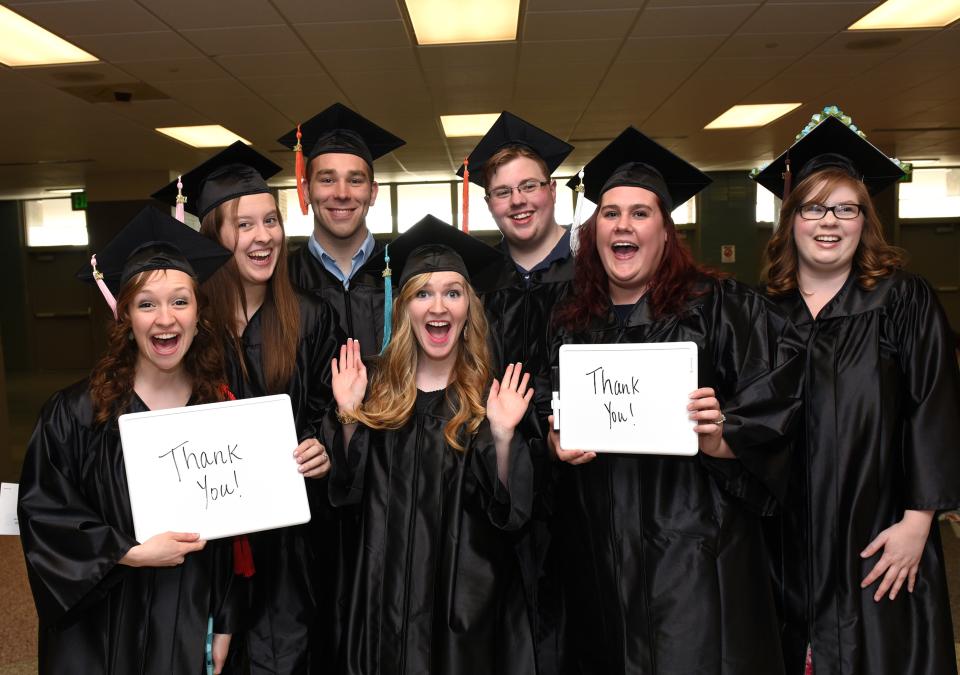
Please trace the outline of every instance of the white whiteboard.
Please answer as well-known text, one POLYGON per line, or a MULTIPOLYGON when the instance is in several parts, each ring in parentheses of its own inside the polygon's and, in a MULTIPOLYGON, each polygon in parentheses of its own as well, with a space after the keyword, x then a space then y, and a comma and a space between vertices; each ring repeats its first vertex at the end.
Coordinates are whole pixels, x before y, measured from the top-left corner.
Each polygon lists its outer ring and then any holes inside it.
POLYGON ((286 394, 122 415, 119 424, 135 532, 139 543, 165 531, 196 532, 206 540, 303 523, 311 519, 304 481, 293 454, 298 442, 289 398, 286 394))
POLYGON ((695 455, 698 451, 698 438, 688 411, 689 395, 698 388, 697 345, 691 342, 671 343, 564 345, 559 350, 560 404, 560 444, 562 448, 596 451, 672 455, 695 455))

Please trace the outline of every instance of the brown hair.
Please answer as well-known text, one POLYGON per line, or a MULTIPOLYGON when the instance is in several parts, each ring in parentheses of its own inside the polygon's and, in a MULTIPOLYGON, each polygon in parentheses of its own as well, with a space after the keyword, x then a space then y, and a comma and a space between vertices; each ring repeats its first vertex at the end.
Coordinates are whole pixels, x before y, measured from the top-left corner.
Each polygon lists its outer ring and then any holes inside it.
POLYGON ((823 203, 835 189, 844 185, 855 192, 864 220, 859 242, 852 261, 860 286, 868 290, 873 288, 878 281, 904 266, 905 254, 903 250, 887 243, 872 200, 864 183, 838 168, 828 168, 808 176, 796 186, 782 205, 777 228, 767 245, 765 252, 765 262, 762 275, 768 293, 773 296, 782 296, 797 288, 798 259, 794 233, 794 221, 802 205, 813 202, 823 203))
MULTIPOLYGON (((287 244, 285 235, 281 240, 273 275, 267 283, 267 291, 260 312, 263 337, 262 362, 264 381, 269 393, 281 393, 286 389, 295 369, 297 347, 300 337, 300 311, 298 301, 288 274, 287 244)), ((249 379, 236 320, 237 309, 242 308, 246 316, 246 298, 235 257, 231 257, 203 286, 211 301, 212 318, 217 334, 223 336, 235 352, 245 379, 249 379)), ((236 227, 238 202, 238 197, 218 206, 203 218, 200 233, 221 244, 220 230, 226 225, 236 227)), ((276 212, 281 229, 283 228, 282 217, 278 208, 276 212)))
MULTIPOLYGON (((606 317, 610 306, 609 280, 598 251, 596 232, 599 206, 579 230, 579 246, 575 257, 573 290, 564 303, 559 306, 555 316, 555 323, 571 330, 581 330, 587 327, 592 319, 606 317)), ((665 209, 659 196, 655 195, 658 207, 662 216, 666 239, 662 257, 649 282, 647 295, 652 317, 658 318, 681 310, 688 299, 705 293, 696 288, 697 282, 705 277, 718 278, 717 274, 697 264, 686 245, 679 238, 670 213, 665 209)))
MULTIPOLYGON (((129 314, 130 306, 138 293, 153 276, 167 270, 155 270, 138 273, 121 288, 117 298, 117 320, 108 329, 106 353, 96 365, 90 378, 89 388, 96 423, 102 424, 119 416, 129 405, 133 398, 138 350, 137 341, 131 340, 132 326, 129 314)), ((224 400, 224 371, 222 342, 217 338, 207 312, 206 298, 194 280, 193 287, 197 302, 197 333, 182 362, 183 367, 191 379, 193 387, 193 397, 198 404, 224 400)))
MULTIPOLYGON (((368 397, 354 413, 358 420, 366 426, 376 429, 398 429, 408 421, 415 405, 418 346, 407 307, 416 294, 428 283, 430 272, 414 276, 405 283, 394 303, 392 338, 372 379, 368 397)), ((446 398, 455 408, 455 413, 444 428, 444 436, 447 444, 462 452, 467 444, 460 439, 461 428, 471 435, 476 432, 486 413, 484 395, 490 380, 489 360, 490 356, 487 344, 487 322, 482 305, 470 284, 465 283, 465 292, 469 302, 468 314, 462 336, 458 336, 457 354, 446 398)))
POLYGON ((522 157, 530 159, 534 161, 542 171, 545 178, 550 181, 550 172, 543 158, 527 146, 523 145, 509 145, 500 149, 489 158, 483 166, 482 171, 483 186, 488 187, 490 181, 499 168, 517 158, 522 157))

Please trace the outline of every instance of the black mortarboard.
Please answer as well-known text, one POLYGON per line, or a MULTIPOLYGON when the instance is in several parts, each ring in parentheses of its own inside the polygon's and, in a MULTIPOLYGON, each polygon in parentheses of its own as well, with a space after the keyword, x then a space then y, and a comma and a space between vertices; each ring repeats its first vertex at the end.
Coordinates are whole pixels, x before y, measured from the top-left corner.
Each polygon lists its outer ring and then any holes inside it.
POLYGON ((831 114, 823 114, 822 119, 806 132, 789 148, 769 165, 755 175, 753 179, 782 199, 789 194, 791 186, 797 184, 816 171, 833 167, 842 169, 856 179, 864 182, 870 193, 874 194, 903 177, 904 172, 899 165, 874 146, 858 131, 831 114), (788 181, 786 177, 788 162, 792 175, 788 181))
MULTIPOLYGON (((281 167, 240 141, 237 141, 182 176, 183 193, 186 197, 185 210, 201 219, 214 208, 222 203, 241 196, 270 192, 266 180, 281 171, 281 167)), ((151 195, 155 199, 172 205, 176 203, 178 191, 176 180, 151 195)))
MULTIPOLYGON (((482 138, 467 158, 467 165, 470 181, 484 188, 484 167, 491 157, 504 147, 518 145, 527 147, 543 159, 547 166, 548 176, 553 173, 573 150, 573 146, 507 111, 503 111, 496 121, 482 138)), ((462 165, 457 172, 457 176, 463 176, 464 169, 462 165)))
MULTIPOLYGON (((232 256, 231 252, 169 215, 149 205, 142 210, 100 251, 94 256, 96 267, 86 265, 77 272, 77 278, 88 283, 103 282, 114 297, 128 280, 140 272, 164 269, 180 270, 197 279, 201 284, 232 256)), ((115 301, 105 293, 106 301, 115 307, 115 301)))
MULTIPOLYGON (((698 169, 631 126, 626 129, 586 164, 583 170, 584 194, 592 203, 599 204, 601 195, 612 187, 629 186, 645 188, 657 194, 668 213, 687 201, 711 183, 712 179, 698 169)), ((568 181, 568 186, 575 189, 580 183, 579 175, 568 181)))
MULTIPOLYGON (((307 162, 321 154, 336 153, 351 154, 361 157, 372 167, 374 160, 404 145, 405 141, 387 131, 340 103, 335 103, 299 126, 302 137, 299 141, 302 145, 307 162)), ((278 139, 279 143, 290 149, 295 149, 298 144, 297 127, 278 139)))

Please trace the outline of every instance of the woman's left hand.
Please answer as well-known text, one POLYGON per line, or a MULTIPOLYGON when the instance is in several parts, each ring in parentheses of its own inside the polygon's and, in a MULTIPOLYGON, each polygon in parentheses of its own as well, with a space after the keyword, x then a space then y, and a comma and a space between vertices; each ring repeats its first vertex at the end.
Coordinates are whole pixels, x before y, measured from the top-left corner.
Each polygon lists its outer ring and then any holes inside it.
POLYGON ((311 438, 304 441, 298 445, 294 452, 294 456, 298 464, 298 470, 302 473, 304 477, 313 478, 319 478, 324 476, 330 471, 330 462, 324 446, 315 438, 311 438))
POLYGON ((902 520, 881 532, 860 555, 863 559, 872 556, 883 548, 883 554, 871 571, 862 581, 861 588, 867 588, 882 576, 883 580, 874 595, 874 601, 878 603, 889 590, 889 600, 894 600, 906 579, 908 592, 913 592, 921 558, 933 519, 934 511, 919 511, 907 510, 902 520))
POLYGON ((212 650, 212 657, 214 669, 213 671, 215 675, 219 675, 222 671, 225 664, 229 649, 229 645, 231 640, 231 634, 215 634, 213 635, 212 650))
POLYGON ((722 427, 725 417, 721 411, 719 403, 712 388, 700 388, 690 394, 691 401, 688 406, 689 419, 696 421, 694 431, 699 435, 699 448, 703 453, 716 458, 733 459, 734 455, 724 440, 722 434, 722 427))
POLYGON ((503 376, 502 383, 495 379, 491 386, 487 401, 486 414, 494 436, 512 437, 513 431, 523 417, 534 392, 528 385, 530 377, 529 373, 522 373, 522 364, 517 363, 508 365, 503 376))

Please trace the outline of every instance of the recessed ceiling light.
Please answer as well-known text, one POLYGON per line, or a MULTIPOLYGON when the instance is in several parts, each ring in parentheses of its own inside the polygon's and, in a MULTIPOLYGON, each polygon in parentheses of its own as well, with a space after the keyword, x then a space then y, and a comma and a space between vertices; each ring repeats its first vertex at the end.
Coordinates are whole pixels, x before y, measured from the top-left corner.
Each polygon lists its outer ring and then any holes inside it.
POLYGON ((0 62, 11 67, 33 66, 91 62, 99 61, 96 57, 66 41, 0 4, 0 62))
POLYGON ((888 0, 850 26, 848 30, 881 30, 937 28, 946 26, 960 18, 960 0, 888 0))
POLYGON ((418 44, 429 45, 516 40, 520 0, 416 0, 404 0, 418 44))
POLYGON ((446 115, 441 115, 441 123, 446 137, 479 137, 485 134, 499 117, 499 113, 488 113, 486 114, 446 115))
POLYGON ((157 131, 193 147, 201 148, 216 147, 225 147, 239 140, 248 146, 252 143, 220 125, 200 125, 193 126, 156 128, 157 131))
POLYGON ((780 104, 759 104, 737 105, 729 109, 703 128, 707 129, 717 129, 755 127, 763 126, 799 107, 802 103, 782 103, 780 104))

